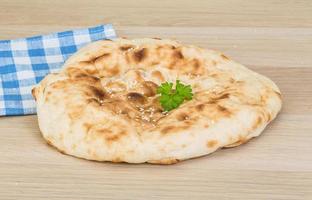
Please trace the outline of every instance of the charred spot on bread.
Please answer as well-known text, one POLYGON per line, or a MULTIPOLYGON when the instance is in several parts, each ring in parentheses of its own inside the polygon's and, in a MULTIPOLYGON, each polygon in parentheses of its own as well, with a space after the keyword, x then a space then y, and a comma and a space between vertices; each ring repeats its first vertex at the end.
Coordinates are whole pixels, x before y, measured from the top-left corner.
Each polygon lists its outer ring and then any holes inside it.
POLYGON ((134 48, 134 46, 132 45, 123 45, 125 46, 121 46, 118 48, 122 51, 126 51, 132 48, 134 48))
POLYGON ((173 58, 178 59, 183 59, 184 57, 181 51, 179 50, 177 50, 173 52, 173 58))
POLYGON ((90 86, 88 87, 89 89, 92 93, 97 99, 102 100, 106 97, 107 97, 107 96, 106 92, 94 86, 90 86))
POLYGON ((145 99, 144 95, 141 94, 136 92, 131 92, 127 94, 127 99, 131 102, 135 104, 142 104, 146 103, 146 97, 145 99))
POLYGON ((183 112, 181 113, 179 113, 176 118, 180 121, 183 121, 188 119, 189 118, 188 114, 187 114, 183 112))
POLYGON ((221 54, 221 57, 225 60, 229 60, 229 58, 223 54, 221 54))
POLYGON ((143 89, 144 95, 148 97, 155 96, 156 94, 157 89, 158 85, 155 83, 151 81, 144 81, 142 85, 143 87, 143 89))
POLYGON ((147 56, 148 50, 145 48, 141 48, 143 49, 138 50, 133 53, 133 57, 136 62, 140 62, 144 60, 147 56))
POLYGON ((36 87, 32 88, 31 92, 33 97, 35 100, 36 101, 37 100, 36 93, 36 88, 34 88, 36 87))
POLYGON ((201 111, 205 108, 205 104, 199 104, 195 106, 195 108, 197 111, 201 111))

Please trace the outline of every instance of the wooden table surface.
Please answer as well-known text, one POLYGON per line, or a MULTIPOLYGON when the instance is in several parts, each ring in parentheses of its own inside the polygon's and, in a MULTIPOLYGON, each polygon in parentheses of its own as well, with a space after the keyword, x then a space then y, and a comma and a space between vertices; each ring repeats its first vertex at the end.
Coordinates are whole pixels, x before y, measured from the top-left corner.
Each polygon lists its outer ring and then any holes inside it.
POLYGON ((10 39, 106 23, 113 23, 119 36, 136 37, 160 37, 176 39, 183 42, 223 51, 230 57, 273 79, 281 89, 284 100, 283 110, 276 120, 265 130, 262 136, 236 148, 220 150, 211 155, 169 166, 143 164, 139 165, 103 163, 86 161, 61 154, 46 144, 40 136, 36 116, 0 117, 0 199, 95 199, 253 199, 312 199, 312 2, 308 0, 304 1, 279 1, 275 0, 247 1, 242 0, 220 1, 189 0, 161 1, 130 0, 126 1, 80 0, 56 0, 50 1, 28 0, 0 0, 0 39, 10 39))

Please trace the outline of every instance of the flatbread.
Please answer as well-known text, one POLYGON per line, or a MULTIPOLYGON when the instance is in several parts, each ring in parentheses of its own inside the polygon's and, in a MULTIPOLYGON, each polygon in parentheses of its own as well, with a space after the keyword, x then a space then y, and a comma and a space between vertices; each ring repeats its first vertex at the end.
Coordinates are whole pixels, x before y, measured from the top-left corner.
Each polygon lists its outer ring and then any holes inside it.
POLYGON ((36 100, 39 126, 45 140, 63 153, 90 160, 115 162, 172 164, 182 160, 205 155, 213 152, 220 148, 237 146, 244 143, 254 137, 259 136, 268 123, 272 121, 281 109, 281 94, 277 86, 269 79, 250 70, 219 52, 188 45, 184 45, 172 40, 150 39, 116 39, 99 41, 86 46, 71 57, 65 64, 62 70, 58 73, 48 74, 33 90, 33 95, 36 100), (175 82, 178 78, 184 84, 191 85, 194 93, 193 99, 184 103, 178 108, 167 113, 163 111, 159 104, 156 89, 163 82, 175 82))

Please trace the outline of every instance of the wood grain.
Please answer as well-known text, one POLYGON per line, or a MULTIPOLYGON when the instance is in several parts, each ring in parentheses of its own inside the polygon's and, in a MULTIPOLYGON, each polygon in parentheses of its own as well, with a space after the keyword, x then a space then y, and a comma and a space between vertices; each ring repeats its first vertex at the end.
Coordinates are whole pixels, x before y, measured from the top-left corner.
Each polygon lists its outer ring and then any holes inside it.
POLYGON ((267 76, 274 80, 282 91, 284 103, 282 113, 265 131, 262 136, 240 147, 220 150, 211 155, 169 166, 116 164, 86 161, 61 154, 46 144, 40 136, 36 116, 0 117, 0 199, 81 199, 240 199, 312 199, 312 53, 312 1, 304 1, 247 1, 241 0, 219 1, 184 0, 166 1, 148 1, 140 0, 118 1, 107 1, 57 0, 51 1, 27 0, 0 0, 0 39, 10 39, 104 23, 113 23, 119 36, 136 37, 163 37, 176 39, 183 42, 223 51, 230 57, 267 76))

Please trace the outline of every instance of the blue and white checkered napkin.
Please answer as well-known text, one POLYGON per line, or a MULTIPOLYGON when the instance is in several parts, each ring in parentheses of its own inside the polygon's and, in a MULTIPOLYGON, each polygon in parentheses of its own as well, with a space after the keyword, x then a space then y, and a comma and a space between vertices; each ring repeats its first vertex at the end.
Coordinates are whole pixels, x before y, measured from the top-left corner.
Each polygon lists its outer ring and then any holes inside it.
POLYGON ((36 112, 36 107, 35 102, 31 94, 32 87, 43 79, 48 73, 58 71, 61 67, 66 59, 84 45, 93 41, 112 38, 116 37, 115 32, 111 24, 107 24, 89 28, 74 30, 27 38, 11 40, 0 40, 0 116, 7 115, 19 115, 32 114, 36 112))

